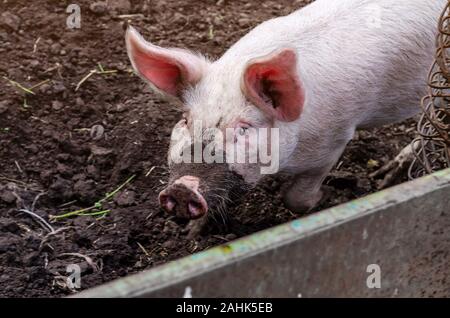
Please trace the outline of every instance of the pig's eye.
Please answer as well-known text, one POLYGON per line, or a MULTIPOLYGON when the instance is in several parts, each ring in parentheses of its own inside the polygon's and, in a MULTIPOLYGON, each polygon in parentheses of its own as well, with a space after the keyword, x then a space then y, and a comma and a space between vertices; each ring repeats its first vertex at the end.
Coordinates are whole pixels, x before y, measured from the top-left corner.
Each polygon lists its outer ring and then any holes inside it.
POLYGON ((243 136, 245 136, 246 135, 248 131, 248 127, 239 127, 237 131, 238 135, 243 136))

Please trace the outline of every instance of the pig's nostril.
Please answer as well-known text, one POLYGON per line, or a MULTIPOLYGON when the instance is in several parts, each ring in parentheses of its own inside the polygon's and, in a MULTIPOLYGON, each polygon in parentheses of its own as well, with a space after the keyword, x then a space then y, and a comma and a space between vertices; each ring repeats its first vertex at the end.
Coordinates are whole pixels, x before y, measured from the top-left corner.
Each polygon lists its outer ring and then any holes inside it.
POLYGON ((175 199, 172 196, 168 195, 161 195, 160 198, 160 204, 166 211, 171 212, 173 211, 177 203, 175 199))
POLYGON ((172 211, 176 204, 176 202, 173 198, 169 197, 168 196, 166 203, 166 208, 170 211, 172 211))
POLYGON ((194 177, 184 176, 162 191, 159 195, 159 205, 166 211, 176 215, 181 218, 196 219, 205 215, 208 210, 208 205, 201 193, 197 190, 198 186, 198 180, 194 177))
POLYGON ((188 202, 188 211, 192 218, 196 218, 201 216, 206 213, 204 206, 200 203, 192 200, 188 202))

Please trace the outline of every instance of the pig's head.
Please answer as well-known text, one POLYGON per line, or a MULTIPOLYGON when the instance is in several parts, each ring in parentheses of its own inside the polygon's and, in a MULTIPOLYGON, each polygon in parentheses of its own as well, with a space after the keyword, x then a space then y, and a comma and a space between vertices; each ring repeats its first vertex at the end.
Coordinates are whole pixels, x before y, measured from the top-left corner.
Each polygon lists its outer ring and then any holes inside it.
POLYGON ((169 153, 169 164, 171 175, 168 186, 159 195, 160 205, 167 211, 188 219, 195 219, 207 215, 208 210, 215 212, 223 211, 226 203, 236 199, 233 195, 239 196, 248 185, 254 185, 264 174, 275 173, 286 156, 285 148, 293 147, 295 140, 282 140, 287 146, 280 151, 280 140, 284 137, 279 135, 278 128, 289 122, 297 121, 301 113, 304 101, 304 92, 296 70, 296 52, 289 48, 279 48, 261 57, 234 56, 229 52, 218 61, 212 62, 202 56, 185 50, 159 47, 144 40, 135 29, 131 27, 127 30, 126 41, 129 58, 137 74, 146 81, 156 90, 181 102, 184 112, 183 118, 174 126, 169 153))

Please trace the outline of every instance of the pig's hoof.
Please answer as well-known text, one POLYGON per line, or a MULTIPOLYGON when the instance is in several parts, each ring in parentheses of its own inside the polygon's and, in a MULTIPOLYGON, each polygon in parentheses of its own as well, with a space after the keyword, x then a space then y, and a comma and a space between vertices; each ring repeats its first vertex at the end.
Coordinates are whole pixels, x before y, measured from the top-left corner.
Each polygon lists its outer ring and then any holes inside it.
POLYGON ((296 191, 289 192, 285 195, 283 199, 285 207, 291 211, 297 214, 301 214, 306 213, 310 211, 317 206, 324 196, 322 189, 316 193, 308 195, 304 194, 299 195, 296 191))

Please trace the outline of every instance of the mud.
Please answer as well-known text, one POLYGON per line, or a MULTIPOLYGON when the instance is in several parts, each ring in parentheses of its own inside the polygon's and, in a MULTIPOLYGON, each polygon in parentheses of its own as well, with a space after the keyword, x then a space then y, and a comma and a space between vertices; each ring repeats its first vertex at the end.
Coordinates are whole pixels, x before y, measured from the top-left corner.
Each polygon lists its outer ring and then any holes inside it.
MULTIPOLYGON (((171 129, 181 115, 178 109, 153 94, 131 70, 124 47, 124 31, 127 21, 138 28, 146 38, 159 45, 184 47, 206 53, 212 58, 217 58, 234 42, 254 26, 268 18, 286 14, 304 5, 308 1, 187 1, 115 1, 109 6, 99 2, 79 1, 82 17, 80 29, 69 30, 66 26, 66 7, 71 2, 37 1, 0 2, 0 5, 0 182, 0 297, 36 297, 69 295, 74 292, 66 282, 68 264, 78 264, 82 272, 81 289, 89 288, 122 276, 141 271, 299 217, 283 207, 280 192, 285 180, 281 177, 270 178, 246 195, 243 202, 227 211, 228 224, 211 224, 195 239, 187 238, 186 224, 166 215, 157 205, 157 195, 168 179, 166 155, 171 129), (110 211, 104 214, 70 217, 55 220, 50 217, 93 206, 106 196, 100 209, 110 211), (54 230, 52 234, 33 217, 19 209, 31 210, 49 222, 54 230), (9 80, 15 81, 28 88, 37 85, 30 94, 13 85, 9 80), (80 83, 93 69, 97 72, 80 83), (116 193, 116 189, 135 176, 116 193)), ((407 144, 414 134, 414 121, 358 133, 325 183, 331 191, 328 199, 315 212, 374 192, 381 180, 369 178, 369 174, 392 158, 407 144)))

